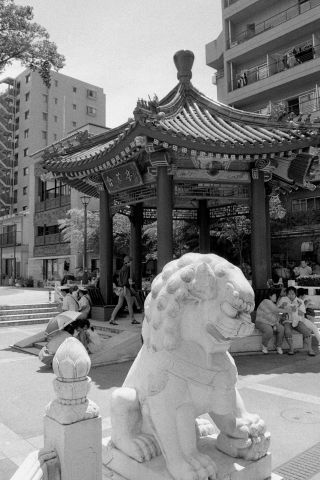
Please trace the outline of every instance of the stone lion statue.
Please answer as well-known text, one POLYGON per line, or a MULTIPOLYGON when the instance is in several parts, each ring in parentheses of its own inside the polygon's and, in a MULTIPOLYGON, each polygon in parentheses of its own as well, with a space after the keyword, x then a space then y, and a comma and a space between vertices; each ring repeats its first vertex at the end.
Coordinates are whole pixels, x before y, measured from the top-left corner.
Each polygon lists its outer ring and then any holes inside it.
POLYGON ((254 308, 254 292, 241 270, 217 255, 189 253, 167 264, 153 282, 150 293, 145 302, 145 316, 142 329, 144 343, 129 372, 123 386, 113 392, 111 403, 112 445, 140 463, 162 454, 165 460, 167 468, 174 480, 199 480, 216 478, 216 467, 214 461, 207 455, 202 454, 197 447, 199 437, 211 434, 213 426, 209 420, 196 418, 207 412, 220 432, 216 444, 220 450, 231 456, 254 460, 266 455, 269 444, 269 436, 265 432, 265 425, 258 415, 248 413, 236 388, 237 370, 233 360, 228 351, 232 339, 250 334, 253 330, 250 314, 254 308))

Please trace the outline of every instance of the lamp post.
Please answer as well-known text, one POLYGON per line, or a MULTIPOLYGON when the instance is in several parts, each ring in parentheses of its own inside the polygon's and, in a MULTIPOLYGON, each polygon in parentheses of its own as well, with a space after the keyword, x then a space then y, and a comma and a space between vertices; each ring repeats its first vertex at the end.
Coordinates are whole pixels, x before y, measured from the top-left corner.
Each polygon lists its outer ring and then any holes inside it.
POLYGON ((83 271, 85 272, 87 269, 87 208, 90 201, 90 197, 88 196, 81 196, 81 201, 84 207, 84 243, 83 262, 83 271))

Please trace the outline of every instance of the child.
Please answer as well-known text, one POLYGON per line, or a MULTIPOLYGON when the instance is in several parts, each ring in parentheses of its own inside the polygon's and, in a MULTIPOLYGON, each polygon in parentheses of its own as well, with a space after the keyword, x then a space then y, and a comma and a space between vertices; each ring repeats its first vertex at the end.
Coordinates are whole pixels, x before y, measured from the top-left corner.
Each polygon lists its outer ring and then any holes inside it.
POLYGON ((94 330, 94 328, 90 326, 90 321, 85 319, 81 320, 82 319, 78 320, 78 325, 77 329, 78 333, 78 339, 85 347, 89 354, 94 353, 98 351, 102 348, 102 342, 100 337, 94 330))
POLYGON ((256 315, 256 319, 255 324, 256 328, 262 332, 262 352, 267 355, 268 351, 268 343, 275 333, 276 336, 276 350, 278 354, 283 354, 282 348, 281 348, 283 340, 284 334, 284 326, 280 323, 279 316, 281 311, 276 305, 277 295, 275 290, 270 290, 267 299, 262 300, 257 309, 256 315))
POLYGON ((308 355, 311 356, 316 356, 312 349, 311 342, 312 341, 311 332, 303 322, 303 320, 305 313, 305 306, 302 300, 298 299, 296 295, 296 289, 291 286, 287 288, 287 295, 280 298, 278 302, 278 306, 280 309, 288 314, 283 320, 284 330, 284 335, 289 346, 289 350, 288 354, 292 356, 295 352, 293 346, 292 332, 294 328, 302 334, 307 345, 308 355))

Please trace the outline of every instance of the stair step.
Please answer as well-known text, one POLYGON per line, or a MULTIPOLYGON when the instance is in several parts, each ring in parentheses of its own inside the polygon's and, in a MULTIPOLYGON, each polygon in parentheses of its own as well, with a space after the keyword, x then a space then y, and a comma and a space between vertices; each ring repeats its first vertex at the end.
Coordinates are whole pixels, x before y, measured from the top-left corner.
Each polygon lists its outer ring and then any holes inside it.
POLYGON ((1 305, 0 308, 0 312, 3 310, 19 310, 39 308, 58 308, 59 305, 57 303, 53 303, 45 302, 47 303, 29 304, 24 304, 18 305, 20 304, 12 305, 1 305))
POLYGON ((0 310, 0 316, 4 314, 11 313, 16 313, 14 312, 23 313, 27 313, 40 312, 44 312, 48 311, 49 312, 54 311, 58 311, 58 308, 56 307, 47 307, 48 306, 41 308, 41 307, 18 309, 20 308, 8 309, 10 308, 0 310))
POLYGON ((45 313, 38 312, 40 313, 28 314, 16 314, 12 315, 0 316, 0 324, 4 321, 13 320, 26 320, 30 319, 46 318, 47 320, 48 321, 55 316, 53 313, 49 313, 43 312, 45 313))
POLYGON ((41 310, 37 310, 31 311, 33 310, 23 311, 18 310, 6 311, 2 311, 0 314, 0 321, 5 318, 8 317, 14 317, 14 318, 18 316, 28 318, 32 318, 33 316, 37 316, 41 315, 46 316, 51 316, 49 317, 56 316, 59 312, 60 311, 54 309, 50 310, 47 309, 43 310, 39 309, 41 310))
POLYGON ((12 320, 0 321, 0 328, 2 327, 21 326, 27 325, 42 324, 47 324, 48 322, 48 318, 39 318, 37 319, 31 319, 21 320, 23 319, 17 320, 12 320))

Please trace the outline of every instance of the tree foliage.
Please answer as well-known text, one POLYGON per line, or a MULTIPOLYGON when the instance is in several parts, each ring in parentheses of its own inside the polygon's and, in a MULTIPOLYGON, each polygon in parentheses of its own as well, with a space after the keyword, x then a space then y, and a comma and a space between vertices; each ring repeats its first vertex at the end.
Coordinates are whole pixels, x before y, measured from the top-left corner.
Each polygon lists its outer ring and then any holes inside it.
POLYGON ((247 216, 243 215, 238 215, 240 216, 235 216, 224 219, 217 228, 210 231, 211 235, 215 236, 220 240, 226 240, 230 243, 240 265, 242 265, 244 261, 244 251, 248 249, 251 231, 251 221, 247 216))
POLYGON ((49 41, 49 35, 45 28, 32 21, 34 16, 32 7, 16 5, 13 0, 0 0, 0 74, 8 66, 17 61, 33 70, 38 72, 46 85, 50 87, 50 72, 51 68, 58 70, 63 67, 65 59, 62 55, 58 53, 56 43, 49 41))
MULTIPOLYGON (((69 242, 76 247, 79 252, 83 252, 84 238, 84 209, 70 209, 67 213, 65 218, 58 220, 59 228, 63 236, 64 241, 69 242)), ((115 214, 113 218, 113 235, 114 247, 116 252, 122 249, 129 249, 130 233, 130 221, 127 216, 120 214, 115 214)), ((96 254, 100 253, 99 252, 100 223, 99 212, 87 210, 87 236, 88 248, 96 254)))

